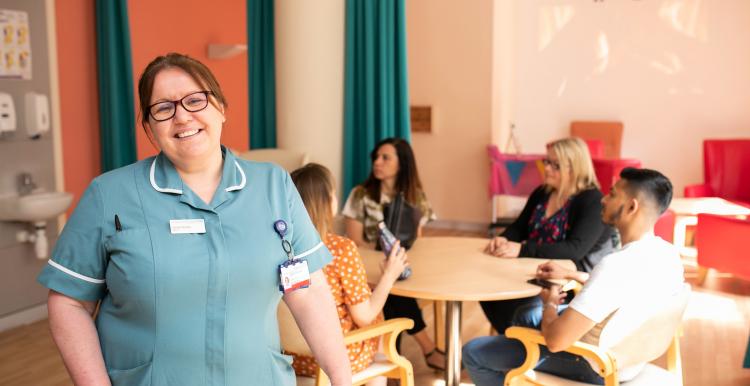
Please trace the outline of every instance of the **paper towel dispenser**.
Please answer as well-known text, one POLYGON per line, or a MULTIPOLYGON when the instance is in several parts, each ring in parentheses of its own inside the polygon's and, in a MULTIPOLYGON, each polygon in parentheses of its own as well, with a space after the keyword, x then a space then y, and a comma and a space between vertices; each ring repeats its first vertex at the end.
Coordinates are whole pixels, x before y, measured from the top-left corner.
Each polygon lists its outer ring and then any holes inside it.
POLYGON ((29 137, 33 139, 37 139, 41 137, 42 134, 49 131, 50 125, 50 118, 48 97, 46 95, 32 92, 28 92, 25 97, 25 121, 29 137))

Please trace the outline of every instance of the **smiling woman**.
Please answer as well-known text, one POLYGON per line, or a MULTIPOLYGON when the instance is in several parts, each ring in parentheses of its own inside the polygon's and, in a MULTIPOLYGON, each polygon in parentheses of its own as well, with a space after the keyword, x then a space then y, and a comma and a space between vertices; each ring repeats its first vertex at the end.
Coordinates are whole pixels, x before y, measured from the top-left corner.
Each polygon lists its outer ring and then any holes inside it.
POLYGON ((161 151, 158 155, 99 176, 90 185, 61 234, 50 261, 37 280, 50 289, 48 304, 51 332, 74 383, 106 385, 193 384, 197 378, 207 385, 295 385, 290 357, 281 353, 275 311, 279 300, 284 299, 320 364, 335 385, 350 385, 351 375, 334 303, 321 269, 332 258, 318 235, 287 172, 275 165, 241 160, 220 143, 227 104, 217 80, 205 65, 185 55, 170 54, 155 58, 144 70, 139 83, 142 126, 161 151), (284 279, 308 283, 302 289, 279 291, 284 279), (275 234, 273 224, 289 224, 287 232, 275 234), (296 276, 282 276, 297 265, 296 276), (306 264, 289 264, 289 259, 306 264))
POLYGON ((226 120, 225 111, 227 104, 219 84, 207 68, 200 63, 186 56, 178 55, 169 55, 153 61, 147 66, 139 82, 139 90, 142 124, 148 136, 174 164, 180 174, 205 202, 210 202, 213 193, 220 177, 218 165, 222 163, 222 154, 216 150, 220 148, 220 141, 223 124, 226 120), (211 169, 213 175, 207 174, 211 169))

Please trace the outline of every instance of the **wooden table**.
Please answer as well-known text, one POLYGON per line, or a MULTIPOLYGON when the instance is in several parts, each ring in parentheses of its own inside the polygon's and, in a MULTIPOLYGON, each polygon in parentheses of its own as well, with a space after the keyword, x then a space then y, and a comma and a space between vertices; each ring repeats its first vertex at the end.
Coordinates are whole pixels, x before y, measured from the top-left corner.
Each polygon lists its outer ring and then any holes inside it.
POLYGON ((745 216, 750 215, 750 208, 745 207, 717 197, 701 197, 699 198, 674 198, 671 203, 669 208, 675 212, 674 241, 674 245, 679 248, 683 255, 691 257, 695 257, 694 248, 687 248, 685 244, 686 232, 687 226, 695 226, 697 223, 697 215, 703 213, 708 214, 734 216, 745 216))
MULTIPOLYGON (((461 353, 461 343, 460 330, 462 301, 504 300, 536 296, 540 291, 540 287, 525 282, 534 275, 538 265, 548 260, 531 258, 503 259, 485 255, 483 250, 489 240, 481 238, 447 237, 422 237, 416 242, 407 254, 414 274, 405 281, 397 281, 390 292, 395 295, 446 302, 446 361, 445 386, 460 385, 461 353)), ((360 252, 363 258, 370 283, 374 284, 378 282, 381 275, 379 264, 384 259, 383 252, 361 247, 360 252)), ((570 269, 575 269, 573 262, 569 260, 559 262, 570 269)))

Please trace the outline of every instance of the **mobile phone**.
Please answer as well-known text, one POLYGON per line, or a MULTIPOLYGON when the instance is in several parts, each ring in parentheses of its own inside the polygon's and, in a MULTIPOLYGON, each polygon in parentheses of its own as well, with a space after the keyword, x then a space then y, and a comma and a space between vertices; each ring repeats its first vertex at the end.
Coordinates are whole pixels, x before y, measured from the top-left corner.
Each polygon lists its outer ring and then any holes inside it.
POLYGON ((560 286, 559 284, 554 283, 547 280, 537 278, 533 278, 528 280, 527 279, 527 283, 533 284, 548 289, 555 285, 560 286))

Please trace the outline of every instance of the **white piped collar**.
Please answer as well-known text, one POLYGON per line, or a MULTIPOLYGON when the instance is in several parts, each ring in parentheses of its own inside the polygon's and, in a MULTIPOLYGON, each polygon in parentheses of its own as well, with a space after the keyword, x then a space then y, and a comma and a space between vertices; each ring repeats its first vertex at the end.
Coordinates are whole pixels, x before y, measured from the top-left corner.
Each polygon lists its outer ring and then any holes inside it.
MULTIPOLYGON (((162 193, 183 194, 182 185, 182 181, 174 167, 167 157, 161 153, 154 158, 150 165, 149 178, 150 183, 153 189, 162 193), (165 187, 160 186, 157 182, 157 161, 159 161, 159 180, 167 186, 165 187)), ((247 178, 242 168, 230 150, 222 146, 225 164, 222 171, 222 181, 231 181, 232 185, 225 188, 225 192, 230 192, 240 190, 246 186, 247 178), (232 165, 237 169, 233 170, 228 164, 232 165)))

